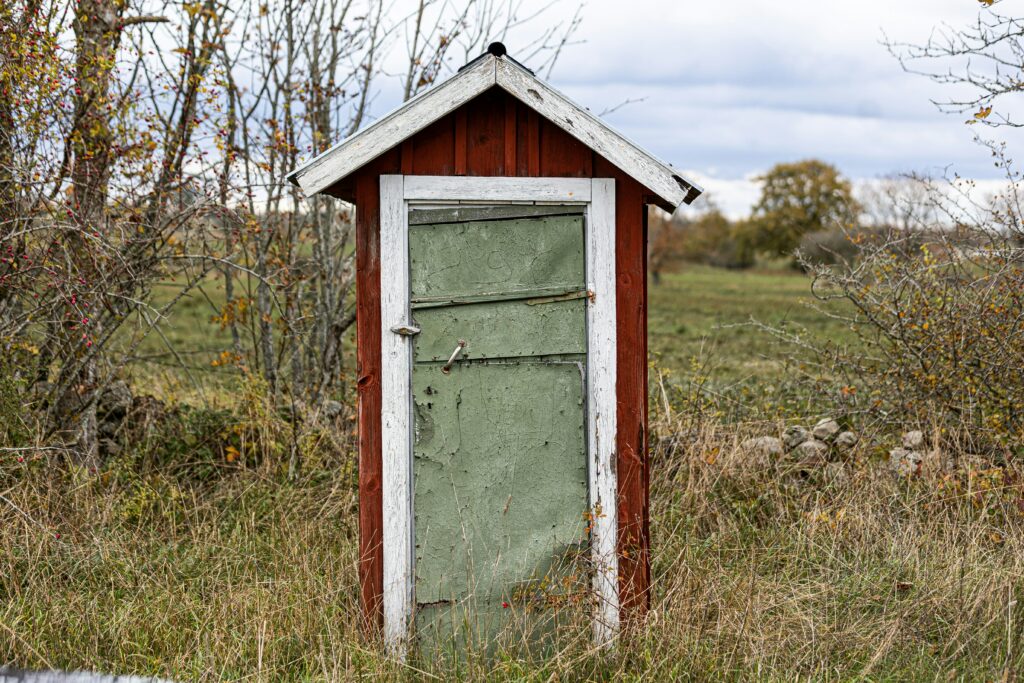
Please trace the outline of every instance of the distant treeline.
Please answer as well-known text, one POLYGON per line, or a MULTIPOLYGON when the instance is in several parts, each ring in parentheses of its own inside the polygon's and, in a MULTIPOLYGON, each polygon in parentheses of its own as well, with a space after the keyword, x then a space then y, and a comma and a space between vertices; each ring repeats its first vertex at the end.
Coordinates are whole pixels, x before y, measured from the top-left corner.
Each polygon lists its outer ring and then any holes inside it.
POLYGON ((761 261, 789 260, 795 268, 801 261, 824 265, 855 262, 863 244, 880 239, 894 229, 905 231, 902 247, 913 250, 928 242, 928 225, 937 226, 933 203, 925 202, 926 188, 919 178, 890 178, 877 181, 854 196, 851 184, 833 165, 817 160, 779 164, 757 179, 761 186, 761 195, 748 217, 731 221, 708 195, 694 211, 669 217, 657 210, 652 211, 649 222, 649 268, 656 279, 660 272, 677 268, 684 263, 698 263, 727 268, 749 268, 761 261))

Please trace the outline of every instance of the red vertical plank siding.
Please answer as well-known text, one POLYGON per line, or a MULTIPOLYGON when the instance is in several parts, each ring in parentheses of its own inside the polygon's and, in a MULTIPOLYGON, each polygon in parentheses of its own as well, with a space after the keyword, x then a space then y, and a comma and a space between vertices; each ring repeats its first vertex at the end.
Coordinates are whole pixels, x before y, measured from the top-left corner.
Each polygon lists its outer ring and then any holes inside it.
POLYGON ((540 154, 539 175, 543 177, 593 177, 593 152, 580 142, 566 133, 546 119, 540 119, 539 125, 540 131, 540 154))
POLYGON ((475 176, 505 176, 505 139, 504 135, 505 123, 505 101, 508 96, 501 90, 493 89, 480 95, 470 102, 467 108, 467 174, 475 176))
POLYGON ((540 168, 540 117, 535 111, 530 110, 528 114, 527 141, 527 176, 536 177, 541 175, 540 168))
POLYGON ((643 360, 641 375, 643 401, 641 450, 642 486, 642 497, 636 504, 642 507, 639 544, 639 568, 637 572, 642 576, 642 582, 632 588, 634 603, 630 606, 634 616, 640 617, 649 609, 651 580, 650 571, 650 539, 649 535, 650 493, 649 435, 648 422, 650 397, 648 363, 649 354, 648 339, 648 264, 647 254, 649 213, 647 203, 641 206, 642 226, 642 237, 640 259, 643 265, 642 275, 643 291, 641 320, 642 328, 640 340, 641 346, 638 352, 643 360))
POLYGON ((413 162, 415 157, 414 152, 414 138, 408 138, 401 144, 401 172, 405 175, 413 174, 413 162))
POLYGON ((506 96, 504 103, 505 116, 503 133, 504 139, 504 169, 505 175, 516 175, 517 169, 517 102, 512 98, 506 96))
POLYGON ((382 474, 380 355, 380 339, 379 179, 375 174, 362 173, 355 182, 356 222, 357 364, 359 471, 359 574, 364 623, 369 629, 374 630, 382 625, 383 561, 381 538, 383 525, 382 474))
MULTIPOLYGON (((413 156, 410 161, 412 170, 407 173, 418 175, 452 175, 455 171, 456 164, 455 149, 455 118, 452 114, 436 122, 411 139, 413 143, 413 156)), ((403 150, 403 170, 405 167, 405 159, 403 150)))
POLYGON ((618 409, 617 414, 618 538, 620 579, 620 602, 626 627, 639 622, 648 607, 650 578, 647 515, 647 393, 645 241, 644 234, 644 188, 599 157, 595 160, 595 176, 616 178, 617 370, 618 409))
POLYGON ((455 128, 454 133, 454 171, 455 175, 467 175, 468 153, 468 142, 467 138, 468 118, 468 106, 463 106, 454 112, 454 124, 455 128))
POLYGON ((610 177, 616 179, 616 257, 618 356, 617 450, 620 596, 626 626, 642 617, 649 603, 648 474, 647 461, 646 215, 644 188, 572 137, 502 91, 492 89, 361 169, 355 176, 357 291, 359 469, 360 583, 364 616, 368 629, 377 630, 383 623, 382 478, 380 357, 381 352, 379 220, 379 174, 406 172, 419 175, 514 175, 538 177, 610 177))
POLYGON ((382 627, 383 565, 383 550, 381 542, 383 523, 381 417, 382 399, 380 379, 381 361, 380 260, 380 213, 379 174, 396 172, 400 167, 398 154, 394 150, 359 172, 355 179, 356 227, 355 250, 356 254, 357 366, 359 469, 359 574, 364 623, 368 631, 373 632, 382 627))
POLYGON ((531 155, 539 158, 538 152, 530 149, 531 142, 535 142, 537 138, 536 130, 537 116, 530 108, 516 101, 516 159, 515 176, 531 176, 529 166, 531 155), (535 129, 530 131, 531 126, 535 129))

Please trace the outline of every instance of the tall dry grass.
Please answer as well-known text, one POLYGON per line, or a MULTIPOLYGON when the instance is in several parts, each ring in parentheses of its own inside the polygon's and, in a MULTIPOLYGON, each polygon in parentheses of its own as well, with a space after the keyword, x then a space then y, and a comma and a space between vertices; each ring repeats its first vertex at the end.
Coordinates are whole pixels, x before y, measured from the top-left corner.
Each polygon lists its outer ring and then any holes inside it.
POLYGON ((179 465, 139 465, 126 455, 103 473, 74 472, 30 452, 24 462, 4 452, 0 473, 0 664, 160 675, 183 680, 328 680, 381 679, 544 680, 853 680, 1012 679, 1024 661, 1019 600, 1024 572, 1024 534, 1017 474, 1012 468, 966 468, 909 481, 895 479, 879 461, 880 444, 866 443, 840 467, 803 473, 786 460, 766 460, 736 447, 742 436, 779 430, 776 424, 728 426, 710 420, 694 421, 684 413, 655 416, 652 458, 652 525, 654 590, 648 623, 609 655, 581 642, 570 643, 551 656, 470 656, 449 667, 402 668, 360 636, 356 560, 354 456, 345 450, 310 461, 305 478, 290 484, 269 462, 229 468, 213 479, 191 480, 179 465))

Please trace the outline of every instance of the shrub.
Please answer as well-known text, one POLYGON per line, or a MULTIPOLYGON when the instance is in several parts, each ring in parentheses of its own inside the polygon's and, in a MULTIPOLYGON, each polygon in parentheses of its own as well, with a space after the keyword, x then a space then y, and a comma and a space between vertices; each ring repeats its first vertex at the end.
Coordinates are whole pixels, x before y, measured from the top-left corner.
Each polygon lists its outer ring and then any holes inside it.
POLYGON ((1020 219, 1008 219, 1006 206, 1020 206, 1013 196, 970 214, 951 203, 950 188, 928 183, 927 201, 943 208, 943 214, 956 218, 957 225, 943 229, 923 225, 922 229, 880 231, 858 238, 859 256, 856 263, 847 261, 835 267, 802 261, 815 274, 814 291, 820 299, 846 299, 854 312, 844 319, 860 337, 863 349, 856 354, 834 350, 825 355, 833 375, 844 383, 842 391, 864 409, 887 421, 928 422, 967 433, 974 448, 1004 451, 1024 441, 1024 251, 1019 247, 1020 219))
POLYGON ((806 235, 800 240, 798 251, 799 256, 803 261, 819 265, 835 265, 843 263, 852 263, 857 257, 859 250, 856 241, 856 236, 839 229, 832 229, 814 232, 806 235))
POLYGON ((749 242, 746 222, 734 223, 718 210, 713 210, 683 224, 679 231, 680 248, 679 253, 681 260, 727 268, 744 268, 752 266, 754 262, 754 254, 749 242))

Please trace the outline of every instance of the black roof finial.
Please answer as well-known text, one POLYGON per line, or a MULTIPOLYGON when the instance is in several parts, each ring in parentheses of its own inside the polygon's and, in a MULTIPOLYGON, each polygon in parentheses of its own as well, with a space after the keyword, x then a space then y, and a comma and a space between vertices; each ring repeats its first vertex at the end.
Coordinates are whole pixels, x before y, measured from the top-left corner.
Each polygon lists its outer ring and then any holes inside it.
POLYGON ((506 46, 502 42, 495 41, 488 45, 486 52, 462 66, 459 70, 461 72, 485 57, 489 54, 498 58, 503 58, 515 64, 532 75, 535 75, 535 72, 508 55, 506 46))

